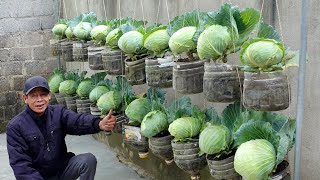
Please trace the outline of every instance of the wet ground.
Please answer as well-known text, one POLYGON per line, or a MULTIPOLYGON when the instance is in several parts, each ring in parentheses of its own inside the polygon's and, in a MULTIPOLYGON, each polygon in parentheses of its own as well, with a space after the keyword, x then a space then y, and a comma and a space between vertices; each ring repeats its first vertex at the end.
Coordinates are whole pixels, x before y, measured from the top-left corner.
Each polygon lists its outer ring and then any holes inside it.
MULTIPOLYGON (((96 156, 98 162, 96 174, 95 179, 98 180, 112 179, 115 180, 142 180, 145 178, 140 177, 134 170, 119 162, 119 161, 114 152, 108 149, 106 145, 97 141, 90 135, 84 136, 67 136, 66 140, 67 142, 68 150, 73 152, 76 154, 90 152, 96 156)), ((0 136, 0 180, 14 180, 15 178, 12 170, 9 164, 8 156, 6 146, 6 136, 3 132, 0 136)))

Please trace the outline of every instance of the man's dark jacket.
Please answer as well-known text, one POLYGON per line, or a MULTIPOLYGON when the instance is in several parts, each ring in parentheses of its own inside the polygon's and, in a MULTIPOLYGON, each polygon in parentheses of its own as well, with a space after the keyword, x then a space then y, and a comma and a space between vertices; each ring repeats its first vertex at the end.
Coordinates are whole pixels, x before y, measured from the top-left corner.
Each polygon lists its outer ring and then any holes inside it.
POLYGON ((42 180, 55 175, 66 166, 69 160, 74 154, 67 151, 65 140, 66 134, 77 135, 91 134, 99 132, 99 127, 100 117, 87 114, 78 114, 72 111, 66 109, 62 106, 56 105, 49 105, 46 111, 42 117, 39 117, 27 106, 25 110, 11 120, 7 126, 7 147, 9 156, 10 164, 13 170, 17 180, 42 180))

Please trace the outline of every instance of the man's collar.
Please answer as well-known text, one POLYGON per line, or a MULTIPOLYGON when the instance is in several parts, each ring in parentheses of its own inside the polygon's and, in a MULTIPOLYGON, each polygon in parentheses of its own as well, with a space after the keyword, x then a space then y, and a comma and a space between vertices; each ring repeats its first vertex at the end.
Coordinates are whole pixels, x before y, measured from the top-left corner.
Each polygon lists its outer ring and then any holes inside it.
POLYGON ((48 111, 49 106, 48 108, 47 106, 47 108, 42 116, 38 116, 37 113, 34 112, 29 106, 28 104, 26 107, 26 111, 30 114, 33 119, 46 119, 48 111))

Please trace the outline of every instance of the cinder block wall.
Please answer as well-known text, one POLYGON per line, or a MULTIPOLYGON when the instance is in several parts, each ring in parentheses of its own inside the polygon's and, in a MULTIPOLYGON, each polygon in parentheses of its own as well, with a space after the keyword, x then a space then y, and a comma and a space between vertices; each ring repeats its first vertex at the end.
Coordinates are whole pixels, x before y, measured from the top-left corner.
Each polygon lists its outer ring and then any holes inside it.
POLYGON ((0 132, 4 131, 7 123, 12 117, 22 110, 24 106, 21 100, 21 92, 23 88, 23 82, 29 77, 33 75, 40 75, 47 76, 57 65, 55 58, 50 58, 50 50, 49 41, 52 37, 51 29, 58 19, 59 9, 60 5, 58 0, 2 0, 0 3, 0 59, 0 132))

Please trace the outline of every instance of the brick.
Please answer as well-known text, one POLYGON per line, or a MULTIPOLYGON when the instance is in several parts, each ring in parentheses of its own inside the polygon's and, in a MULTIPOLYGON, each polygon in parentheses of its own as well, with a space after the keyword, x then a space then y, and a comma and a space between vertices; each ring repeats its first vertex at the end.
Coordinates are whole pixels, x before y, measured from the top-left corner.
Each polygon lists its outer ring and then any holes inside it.
POLYGON ((18 93, 15 91, 8 91, 10 92, 0 93, 0 104, 3 105, 14 105, 18 103, 19 100, 20 102, 20 97, 18 93))
POLYGON ((20 48, 13 48, 11 49, 11 53, 13 57, 13 60, 19 61, 24 60, 31 60, 32 58, 32 49, 29 47, 20 47, 22 48, 18 47, 20 48))
POLYGON ((10 90, 10 86, 9 79, 7 77, 1 76, 0 77, 0 93, 2 93, 6 92, 10 90))
POLYGON ((1 35, 0 36, 0 40, 1 38, 0 44, 0 48, 10 48, 16 46, 16 45, 18 41, 19 37, 18 35, 8 34, 3 34, 1 35))
POLYGON ((36 31, 38 32, 26 32, 21 34, 20 47, 37 46, 42 45, 42 33, 41 35, 40 31, 36 31))
POLYGON ((2 18, 4 19, 0 19, 0 25, 1 23, 0 30, 0 34, 9 33, 14 33, 19 32, 19 21, 14 18, 2 18))
POLYGON ((33 47, 32 50, 32 59, 35 60, 45 60, 48 56, 49 58, 51 51, 49 50, 51 50, 49 46, 41 46, 37 47, 33 47))
POLYGON ((0 71, 0 76, 4 76, 17 75, 22 75, 22 62, 20 61, 8 61, 10 62, 5 62, 1 64, 0 71))
POLYGON ((34 0, 36 1, 32 2, 33 12, 34 16, 40 16, 53 15, 54 13, 54 9, 53 11, 54 5, 52 0, 34 0))
POLYGON ((16 2, 17 4, 15 5, 15 9, 14 11, 15 17, 21 18, 22 17, 31 17, 33 16, 33 12, 32 1, 28 1, 28 0, 26 1, 22 1, 16 2))
POLYGON ((0 62, 5 62, 9 61, 13 59, 10 53, 10 49, 0 49, 0 62))
POLYGON ((15 75, 17 76, 12 76, 11 79, 12 79, 11 82, 11 89, 18 91, 23 91, 24 85, 24 83, 27 78, 23 75, 15 75))
POLYGON ((10 9, 10 5, 8 1, 0 1, 0 13, 1 11, 0 15, 0 19, 4 18, 8 18, 13 16, 12 15, 13 10, 11 13, 10 9))
POLYGON ((51 15, 49 16, 44 16, 40 17, 41 19, 40 18, 41 27, 42 29, 46 29, 51 30, 56 22, 57 22, 57 18, 55 16, 51 15))
POLYGON ((20 18, 16 21, 19 23, 19 30, 23 32, 24 31, 33 31, 40 30, 40 18, 38 17, 31 17, 29 18, 20 18))
POLYGON ((35 75, 46 74, 47 71, 46 62, 44 61, 30 60, 32 61, 26 61, 24 65, 25 70, 25 74, 30 75, 35 75))
POLYGON ((50 39, 53 39, 54 37, 53 32, 52 34, 51 28, 50 30, 46 30, 42 31, 43 33, 43 37, 42 35, 43 39, 42 38, 43 42, 41 42, 45 45, 50 45, 50 39))

